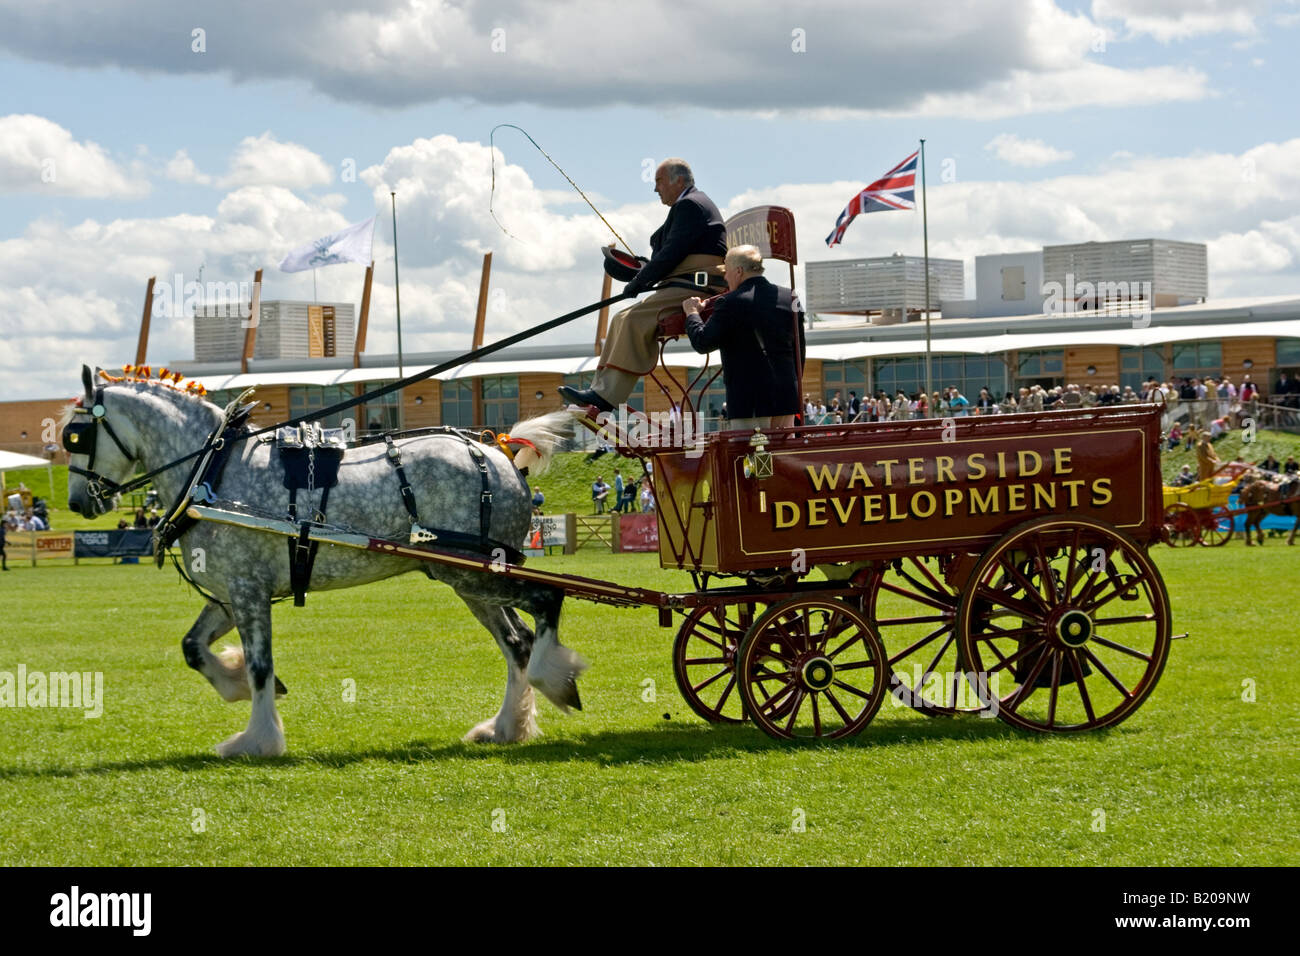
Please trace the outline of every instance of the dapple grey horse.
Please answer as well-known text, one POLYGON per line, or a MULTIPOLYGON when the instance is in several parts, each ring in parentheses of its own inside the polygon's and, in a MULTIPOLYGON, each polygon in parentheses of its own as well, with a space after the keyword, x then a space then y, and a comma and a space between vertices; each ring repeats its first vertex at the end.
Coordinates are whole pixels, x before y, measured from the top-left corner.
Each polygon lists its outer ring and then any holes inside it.
MULTIPOLYGON (((274 697, 284 687, 275 679, 271 635, 271 602, 291 594, 287 536, 202 520, 183 534, 177 545, 190 576, 212 596, 183 640, 185 661, 204 676, 226 701, 252 699, 248 727, 216 746, 221 756, 282 754, 286 744, 274 697), (243 646, 215 655, 209 645, 236 627, 243 646)), ((420 569, 452 587, 497 641, 509 669, 501 711, 468 731, 466 741, 518 742, 538 735, 533 686, 561 709, 581 708, 575 682, 586 663, 557 639, 563 593, 558 589, 490 574, 353 549, 321 545, 312 573, 310 590, 352 587, 420 569), (534 618, 535 632, 520 619, 519 610, 534 618)), ((66 409, 65 426, 79 407, 91 408, 95 387, 102 387, 103 422, 95 425, 93 455, 72 454, 70 464, 122 484, 140 467, 148 473, 199 449, 222 420, 222 410, 201 398, 159 382, 100 382, 83 366, 87 395, 66 409)), ((481 474, 464 441, 451 436, 435 435, 397 440, 423 526, 479 535, 481 474)), ((347 449, 329 499, 327 522, 373 536, 404 540, 412 528, 393 468, 381 443, 347 449)), ((217 488, 217 496, 283 516, 289 501, 279 457, 270 443, 252 440, 237 444, 217 488)), ((489 538, 521 547, 530 526, 531 500, 523 475, 499 448, 482 445, 493 495, 489 538)), ((511 435, 529 440, 536 450, 524 449, 533 474, 541 473, 572 419, 562 411, 517 424, 511 435)), ((87 517, 107 512, 114 500, 93 494, 86 476, 69 474, 69 507, 87 517)), ((190 462, 156 475, 155 485, 163 502, 173 501, 185 488, 190 462)), ((298 513, 309 516, 321 493, 299 491, 298 513)))

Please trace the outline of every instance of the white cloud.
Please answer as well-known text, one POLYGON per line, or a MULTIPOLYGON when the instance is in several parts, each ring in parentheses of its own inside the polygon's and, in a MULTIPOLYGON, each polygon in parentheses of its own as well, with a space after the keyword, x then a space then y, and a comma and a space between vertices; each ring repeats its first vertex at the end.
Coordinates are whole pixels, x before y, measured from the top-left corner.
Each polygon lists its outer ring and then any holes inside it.
POLYGON ((11 114, 0 118, 0 193, 23 193, 98 198, 139 197, 149 193, 149 184, 141 178, 133 178, 95 142, 77 142, 68 130, 44 117, 28 114, 11 114))
POLYGON ((167 178, 177 182, 207 185, 212 182, 212 177, 199 171, 197 167, 186 150, 180 149, 167 163, 164 171, 167 178))
POLYGON ((1121 20, 1130 36, 1149 35, 1163 44, 1207 34, 1230 33, 1253 36, 1257 33, 1256 19, 1265 14, 1273 4, 1270 0, 1093 0, 1091 11, 1096 20, 1121 20))
POLYGON ((218 183, 224 188, 258 185, 274 185, 300 189, 329 184, 334 180, 333 170, 318 154, 298 144, 278 142, 269 131, 259 136, 249 136, 242 140, 231 158, 229 171, 218 183))
MULTIPOLYGON (((118 364, 133 355, 143 285, 150 274, 166 281, 197 279, 202 264, 204 281, 248 282, 257 267, 266 269, 264 298, 308 298, 312 291, 311 274, 281 275, 273 266, 290 249, 369 213, 352 205, 345 217, 341 195, 303 196, 282 185, 254 185, 228 191, 210 210, 153 218, 87 220, 71 225, 45 217, 31 222, 20 236, 0 242, 0 366, 1 400, 75 393, 80 363, 118 364)), ((494 340, 596 300, 601 286, 598 247, 610 241, 607 231, 584 206, 562 207, 498 152, 496 214, 518 239, 506 237, 488 215, 488 146, 440 135, 391 149, 381 163, 361 172, 381 216, 375 239, 376 272, 368 346, 371 353, 396 351, 388 188, 397 188, 405 351, 469 348, 482 252, 494 250, 487 339, 494 340)), ((1053 243, 1153 236, 1207 242, 1213 297, 1300 292, 1300 139, 1259 145, 1244 152, 1113 159, 1099 171, 1038 180, 930 182, 930 254, 968 260, 979 254, 1029 250, 1053 243)), ((859 216, 834 252, 822 242, 846 201, 863 182, 788 183, 715 198, 726 215, 766 202, 790 207, 797 217, 800 261, 921 252, 921 217, 903 212, 859 216)), ((149 357, 156 365, 192 357, 192 320, 155 314, 149 357)), ((666 211, 653 201, 605 210, 614 226, 641 252, 666 211)), ((359 302, 362 268, 339 266, 317 271, 321 300, 359 302)), ((594 315, 550 334, 542 344, 592 341, 594 315)))
MULTIPOLYGON (((1131 68, 1095 62, 1095 43, 1109 30, 1086 14, 1064 10, 1053 0, 1003 0, 999 3, 899 4, 891 0, 829 0, 795 9, 774 0, 720 0, 705 11, 677 0, 641 0, 612 16, 594 15, 587 0, 420 0, 321 0, 317 3, 268 5, 258 0, 232 0, 206 11, 207 53, 191 52, 192 12, 168 0, 136 0, 131 17, 93 0, 63 0, 57 5, 0 0, 0 47, 20 57, 79 67, 115 66, 142 72, 172 74, 222 73, 239 81, 293 78, 337 100, 392 107, 451 100, 493 104, 528 103, 574 108, 616 105, 758 111, 851 111, 857 115, 936 115, 998 117, 1086 104, 1110 106, 1204 97, 1206 79, 1196 71, 1157 66, 1131 68)), ((1106 15, 1119 18, 1132 8, 1131 29, 1148 29, 1137 1, 1106 0, 1106 15)))
POLYGON ((1031 167, 1041 166, 1070 159, 1074 155, 1072 151, 1058 149, 1047 144, 1041 140, 1023 138, 1011 133, 1004 133, 995 137, 986 144, 984 148, 995 152, 998 158, 1013 165, 1031 167))

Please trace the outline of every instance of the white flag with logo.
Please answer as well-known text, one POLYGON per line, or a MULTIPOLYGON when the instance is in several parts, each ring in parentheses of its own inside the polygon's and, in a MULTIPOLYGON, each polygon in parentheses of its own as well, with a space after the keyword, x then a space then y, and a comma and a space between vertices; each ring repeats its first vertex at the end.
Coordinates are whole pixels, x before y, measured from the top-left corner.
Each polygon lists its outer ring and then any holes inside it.
POLYGON ((372 217, 368 220, 345 228, 292 251, 279 265, 281 271, 291 273, 346 262, 355 262, 367 265, 371 262, 373 235, 376 217, 372 217))

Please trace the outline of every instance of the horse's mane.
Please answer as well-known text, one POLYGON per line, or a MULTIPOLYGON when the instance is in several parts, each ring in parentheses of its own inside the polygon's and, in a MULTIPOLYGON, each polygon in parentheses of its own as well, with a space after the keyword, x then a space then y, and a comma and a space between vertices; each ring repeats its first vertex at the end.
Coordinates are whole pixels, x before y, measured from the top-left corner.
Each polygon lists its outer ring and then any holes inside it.
MULTIPOLYGON (((162 396, 175 395, 197 405, 209 404, 205 397, 206 391, 193 386, 182 388, 167 380, 125 376, 114 376, 100 369, 98 374, 105 388, 130 387, 137 393, 145 392, 162 396)), ((84 396, 78 396, 61 409, 57 421, 58 428, 62 429, 68 425, 78 409, 84 407, 84 396)))

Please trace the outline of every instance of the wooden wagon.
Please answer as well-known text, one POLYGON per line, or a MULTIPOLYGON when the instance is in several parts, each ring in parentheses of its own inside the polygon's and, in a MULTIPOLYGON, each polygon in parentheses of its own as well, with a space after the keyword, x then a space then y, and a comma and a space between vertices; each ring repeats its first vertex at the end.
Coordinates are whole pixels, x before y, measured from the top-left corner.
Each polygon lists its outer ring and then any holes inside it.
MULTIPOLYGON (((1129 716, 1151 692, 1164 667, 1172 634, 1167 590, 1147 551, 1165 535, 1159 462, 1161 409, 1147 405, 1005 416, 971 417, 675 436, 660 423, 606 416, 594 423, 620 454, 642 460, 654 476, 661 566, 690 572, 695 590, 663 598, 660 623, 672 625, 671 610, 681 614, 673 649, 674 672, 681 693, 695 712, 712 723, 751 720, 774 737, 840 737, 858 732, 887 698, 933 716, 978 711, 1030 730, 1066 733, 1113 725, 1129 716)), ((650 377, 688 422, 720 370, 707 364, 684 377, 669 375, 661 346, 660 368, 650 377)), ((683 333, 683 316, 666 311, 659 322, 663 345, 683 333)), ((781 233, 792 235, 792 223, 783 217, 781 233)))

